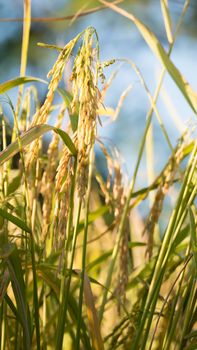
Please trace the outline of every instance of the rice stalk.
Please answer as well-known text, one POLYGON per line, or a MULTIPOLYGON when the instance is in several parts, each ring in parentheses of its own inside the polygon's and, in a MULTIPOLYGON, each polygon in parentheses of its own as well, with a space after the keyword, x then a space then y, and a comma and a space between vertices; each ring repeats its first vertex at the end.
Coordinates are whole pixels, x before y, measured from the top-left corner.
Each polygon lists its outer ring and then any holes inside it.
POLYGON ((164 199, 170 187, 173 183, 175 178, 176 173, 179 167, 179 165, 183 157, 183 150, 182 152, 183 146, 181 139, 180 141, 174 152, 170 158, 167 166, 165 169, 164 173, 163 173, 161 182, 157 190, 153 204, 150 212, 146 221, 144 229, 142 234, 143 236, 146 232, 148 235, 148 243, 147 252, 149 259, 149 261, 152 256, 153 244, 153 239, 155 227, 158 222, 162 210, 164 199))
MULTIPOLYGON (((60 53, 54 65, 48 74, 48 78, 52 77, 48 87, 48 92, 45 100, 44 103, 38 111, 34 116, 31 125, 31 127, 37 125, 46 123, 49 116, 49 114, 52 104, 55 92, 62 77, 63 71, 66 63, 72 51, 80 36, 79 34, 77 37, 72 40, 66 45, 65 46, 60 53)), ((28 169, 36 158, 38 153, 38 144, 39 146, 38 140, 31 144, 30 149, 28 153, 27 164, 28 169)))
MULTIPOLYGON (((72 105, 72 111, 76 111, 76 104, 79 104, 79 115, 77 133, 78 157, 77 182, 78 194, 80 198, 84 198, 87 187, 88 171, 88 164, 90 152, 95 140, 96 130, 96 120, 98 104, 98 91, 97 84, 98 74, 97 69, 98 62, 94 63, 94 60, 92 44, 93 44, 92 37, 94 33, 90 28, 84 35, 84 44, 80 47, 75 60, 71 79, 72 83, 73 96, 72 105)), ((96 51, 94 55, 99 55, 96 51)))
MULTIPOLYGON (((125 60, 135 71, 150 101, 144 133, 142 137, 132 179, 128 188, 123 170, 122 161, 116 147, 106 146, 97 135, 97 121, 102 125, 102 117, 105 113, 105 98, 116 71, 106 84, 103 70, 115 61, 100 62, 98 37, 94 28, 88 27, 62 48, 58 46, 42 44, 42 46, 59 51, 59 55, 49 74, 51 79, 45 101, 40 108, 36 88, 24 89, 24 96, 20 103, 20 118, 16 118, 17 113, 10 99, 6 98, 17 124, 17 140, 7 146, 8 127, 2 107, 2 138, 3 150, 0 154, 1 173, 0 214, 0 310, 1 350, 14 348, 35 349, 43 348, 68 349, 144 349, 195 348, 196 330, 196 190, 197 144, 190 131, 190 138, 184 135, 173 149, 156 104, 161 88, 166 69, 170 70, 172 65, 165 55, 161 75, 153 98, 136 63, 125 60), (149 152, 151 145, 147 143, 154 111, 172 154, 160 174, 145 187, 135 188, 146 145, 149 152), (143 201, 152 195, 153 191, 157 191, 143 230, 149 234, 148 242, 142 239, 143 219, 130 214, 132 209, 137 207, 138 217, 146 205, 143 201), (94 145, 98 141, 104 160, 104 173, 98 171, 94 145), (69 59, 69 92, 59 86, 65 66, 69 59), (46 152, 42 146, 41 136, 50 130, 54 132, 46 152), (172 209, 164 200, 171 187, 177 199, 172 209), (161 220, 165 222, 165 230, 161 225, 159 241, 155 241, 155 227, 161 220), (10 159, 19 152, 21 157, 14 170, 10 159), (46 124, 53 111, 55 115, 55 127, 46 124), (58 105, 54 104, 54 96, 57 91, 62 99, 58 105), (170 220, 165 215, 165 208, 171 210, 170 220), (144 254, 146 247, 150 258, 145 261, 144 254), (69 118, 66 133, 63 127, 69 118)), ((162 2, 165 24, 169 39, 169 57, 173 48, 177 33, 188 5, 187 0, 173 37, 170 25, 171 18, 166 1, 162 2)), ((13 87, 42 80, 31 77, 19 77, 0 85, 0 92, 4 93, 13 87)), ((106 115, 116 116, 126 95, 124 91, 116 109, 106 108, 106 115)), ((135 20, 147 41, 151 40, 142 23, 135 20)), ((179 84, 185 94, 193 104, 191 90, 179 84)), ((155 36, 150 44, 155 51, 155 36)), ((152 156, 150 168, 154 165, 152 156)))

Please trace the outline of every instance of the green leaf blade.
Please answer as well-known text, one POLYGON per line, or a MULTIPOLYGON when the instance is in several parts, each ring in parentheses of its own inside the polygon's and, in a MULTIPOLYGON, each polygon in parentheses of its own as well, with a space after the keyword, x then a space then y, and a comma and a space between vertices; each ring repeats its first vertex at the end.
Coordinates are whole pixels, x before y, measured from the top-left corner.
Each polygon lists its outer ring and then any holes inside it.
POLYGON ((133 14, 126 11, 111 3, 107 2, 103 0, 99 0, 104 4, 118 13, 132 21, 136 26, 142 36, 152 51, 162 64, 168 72, 176 84, 194 112, 197 113, 197 94, 196 94, 180 72, 176 67, 167 54, 160 42, 152 31, 145 25, 135 16, 133 14))
POLYGON ((8 91, 13 88, 27 83, 34 82, 40 82, 46 84, 48 83, 45 80, 38 78, 30 76, 25 76, 23 77, 18 77, 0 84, 0 94, 2 94, 8 91))
MULTIPOLYGON (((23 148, 28 145, 42 135, 49 131, 53 131, 60 135, 63 141, 70 151, 72 155, 76 156, 77 152, 73 142, 72 141, 68 134, 62 130, 46 124, 41 124, 33 127, 28 130, 22 135, 20 137, 20 141, 22 148, 23 148)), ((16 141, 12 143, 4 150, 0 153, 0 165, 7 161, 20 151, 19 147, 19 143, 17 139, 16 141)))
POLYGON ((7 220, 11 222, 15 225, 23 230, 28 233, 32 233, 31 229, 27 226, 25 222, 17 217, 9 213, 5 210, 1 208, 0 209, 0 216, 7 220))
POLYGON ((172 27, 171 18, 169 9, 168 0, 161 0, 161 6, 164 22, 166 31, 167 39, 168 37, 168 42, 171 43, 173 42, 172 27))
POLYGON ((195 263, 196 273, 196 277, 197 275, 197 234, 196 229, 195 218, 193 210, 190 206, 188 209, 189 210, 190 226, 191 243, 193 255, 195 263))

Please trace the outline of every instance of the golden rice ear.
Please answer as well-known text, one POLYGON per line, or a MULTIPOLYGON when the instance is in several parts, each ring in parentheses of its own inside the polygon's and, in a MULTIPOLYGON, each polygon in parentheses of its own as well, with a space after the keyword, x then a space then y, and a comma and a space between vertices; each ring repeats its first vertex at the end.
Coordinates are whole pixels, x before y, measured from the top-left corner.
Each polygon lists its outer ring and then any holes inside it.
POLYGON ((56 210, 57 214, 55 214, 54 221, 54 239, 55 247, 58 249, 62 248, 66 238, 66 231, 68 215, 70 207, 70 191, 73 175, 74 177, 74 162, 72 156, 66 148, 64 148, 62 157, 59 164, 55 180, 55 196, 56 210))
MULTIPOLYGON (((67 61, 77 41, 79 36, 76 37, 76 38, 71 41, 63 48, 58 57, 53 67, 49 72, 47 76, 52 78, 48 86, 48 92, 45 100, 44 103, 39 110, 35 114, 31 124, 31 127, 39 124, 45 124, 47 121, 49 116, 53 101, 55 92, 57 90, 59 82, 61 81, 64 68, 67 61)), ((34 141, 30 146, 27 159, 26 162, 27 168, 30 168, 34 161, 37 157, 38 153, 38 142, 34 141)))
MULTIPOLYGON (((124 175, 121 168, 121 161, 119 153, 117 149, 112 149, 113 158, 101 141, 99 143, 102 151, 106 159, 109 174, 108 175, 107 182, 105 183, 101 176, 97 175, 97 180, 104 195, 106 204, 110 205, 114 214, 114 218, 115 226, 119 224, 121 216, 122 215, 126 199, 126 183, 124 175)), ((121 302, 125 303, 126 297, 126 289, 128 281, 128 276, 129 254, 128 246, 130 231, 129 219, 128 217, 124 228, 124 232, 121 239, 120 244, 119 256, 118 273, 116 285, 114 294, 118 296, 119 303, 118 304, 118 313, 121 314, 121 302)))
POLYGON ((159 186, 157 190, 153 204, 149 214, 146 220, 145 226, 142 235, 144 235, 147 231, 148 235, 148 241, 147 254, 150 261, 153 252, 154 238, 154 233, 155 227, 158 222, 163 206, 164 199, 169 189, 172 185, 176 174, 179 168, 180 163, 183 158, 184 154, 183 150, 185 145, 183 137, 179 142, 174 152, 170 158, 166 167, 163 173, 163 177, 159 186))
POLYGON ((79 112, 78 126, 77 130, 78 150, 77 184, 78 194, 79 198, 84 198, 86 192, 89 169, 88 169, 90 153, 91 150, 95 141, 96 131, 96 121, 99 97, 97 84, 98 70, 98 56, 95 57, 95 52, 93 38, 94 31, 90 27, 85 31, 83 43, 79 49, 75 60, 72 75, 72 93, 73 91, 72 109, 75 110, 78 108, 79 112))
MULTIPOLYGON (((129 275, 129 250, 128 246, 130 239, 130 229, 129 218, 127 218, 127 220, 124 233, 120 243, 119 261, 118 272, 118 279, 117 283, 116 292, 122 302, 125 304, 126 300, 126 288, 128 283, 129 275)), ((119 302, 118 307, 118 311, 120 315, 121 313, 121 306, 119 302)))
MULTIPOLYGON (((48 148, 47 153, 47 164, 42 177, 41 187, 41 191, 43 198, 43 208, 42 206, 43 214, 43 222, 42 237, 42 241, 45 241, 49 228, 51 221, 51 216, 52 204, 54 195, 54 191, 52 190, 54 186, 54 182, 56 171, 58 158, 58 154, 59 136, 55 133, 54 133, 48 148)), ((63 120, 66 108, 65 104, 63 104, 59 113, 57 122, 54 127, 60 128, 63 120)))

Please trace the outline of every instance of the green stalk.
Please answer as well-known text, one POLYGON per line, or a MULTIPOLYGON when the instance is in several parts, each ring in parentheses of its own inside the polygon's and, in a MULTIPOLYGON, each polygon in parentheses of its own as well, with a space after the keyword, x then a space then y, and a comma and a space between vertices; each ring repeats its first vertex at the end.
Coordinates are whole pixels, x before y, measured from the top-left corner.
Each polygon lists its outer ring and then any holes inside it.
POLYGON ((18 350, 19 341, 18 337, 19 333, 19 323, 17 319, 16 321, 15 331, 14 342, 14 349, 18 350))
POLYGON ((82 258, 82 267, 80 288, 79 303, 78 315, 77 326, 76 343, 75 341, 76 350, 79 350, 80 346, 80 333, 81 329, 82 313, 83 296, 84 284, 85 273, 86 263, 86 254, 87 246, 88 226, 89 205, 91 189, 91 187, 93 168, 93 147, 91 150, 90 159, 89 170, 88 185, 86 198, 85 205, 85 212, 84 233, 83 243, 82 258))
MULTIPOLYGON (((31 0, 24 0, 23 3, 24 10, 23 19, 23 32, 22 43, 21 58, 20 77, 25 76, 27 64, 28 51, 29 45, 29 41, 31 22, 31 0)), ((23 86, 22 84, 19 88, 17 103, 16 108, 16 118, 14 122, 14 128, 12 138, 12 142, 14 142, 18 133, 18 122, 19 112, 21 104, 23 90, 23 86)))
MULTIPOLYGON (((33 281, 33 289, 34 309, 35 324, 36 334, 36 339, 37 349, 40 350, 40 331, 39 310, 38 294, 37 277, 36 270, 35 253, 35 249, 34 236, 33 233, 30 237, 30 241, 31 259, 32 263, 33 281)), ((36 215, 37 199, 37 190, 39 171, 39 161, 37 161, 36 164, 36 174, 34 191, 35 191, 33 200, 32 217, 31 228, 32 226, 32 232, 36 231, 35 230, 36 215)))
MULTIPOLYGON (((154 340, 158 326, 159 322, 160 319, 166 304, 167 304, 169 298, 172 293, 173 289, 174 289, 176 284, 180 277, 181 277, 181 282, 179 285, 178 292, 176 296, 175 299, 177 302, 177 295, 179 296, 180 290, 183 280, 186 268, 192 257, 191 254, 186 260, 182 269, 181 270, 178 274, 167 295, 159 313, 158 319, 157 319, 155 327, 153 333, 150 345, 148 350, 151 350, 154 340)), ((175 303, 173 307, 174 312, 173 313, 174 315, 175 309, 176 303, 175 303)), ((190 248, 189 246, 188 253, 188 254, 185 255, 188 256, 189 252, 190 248)), ((172 317, 172 314, 171 315, 172 317)))
MULTIPOLYGON (((1 350, 5 350, 6 344, 6 323, 7 311, 7 307, 6 303, 2 300, 0 313, 1 331, 0 344, 1 350)), ((3 168, 2 189, 4 199, 7 195, 8 179, 8 173, 7 164, 4 164, 3 168)), ((4 223, 4 229, 2 234, 1 232, 1 242, 0 240, 1 245, 6 244, 8 241, 8 233, 7 220, 5 220, 4 223)), ((7 145, 6 134, 6 127, 4 119, 2 117, 2 133, 3 149, 5 149, 7 145)), ((1 109, 1 113, 2 115, 2 111, 1 109)))
POLYGON ((145 348, 146 344, 147 346, 147 341, 152 321, 152 317, 154 314, 154 313, 158 299, 159 294, 160 290, 160 283, 162 282, 163 274, 162 276, 161 274, 160 279, 155 287, 156 291, 154 296, 152 300, 152 303, 150 311, 148 315, 147 316, 147 325, 145 329, 144 336, 144 341, 141 346, 141 349, 145 348))
POLYGON ((35 253, 35 247, 33 235, 31 235, 30 243, 31 259, 32 264, 33 282, 33 291, 34 309, 35 326, 36 330, 36 340, 37 350, 40 350, 40 334, 39 315, 39 309, 38 296, 37 279, 36 272, 35 253))
POLYGON ((179 347, 179 350, 183 349, 185 344, 184 343, 184 338, 187 333, 192 316, 191 318, 192 312, 195 308, 196 300, 196 280, 197 279, 193 278, 191 289, 187 303, 186 309, 184 313, 184 320, 183 325, 181 331, 181 339, 179 347))
MULTIPOLYGON (((71 259, 70 265, 68 273, 68 280, 66 284, 65 285, 65 291, 64 291, 62 303, 61 322, 65 324, 66 320, 67 311, 70 287, 71 282, 73 265, 75 252, 76 243, 77 239, 78 227, 79 224, 81 211, 82 202, 81 199, 78 206, 76 223, 73 236, 71 259), (63 318, 64 316, 64 320, 63 318)), ((58 350, 62 348, 62 345, 59 340, 60 338, 57 337, 56 348, 58 350)))
MULTIPOLYGON (((8 180, 8 170, 7 163, 6 163, 4 164, 3 165, 3 192, 5 198, 7 196, 8 180)), ((3 114, 2 117, 2 137, 3 145, 3 149, 6 149, 7 145, 6 134, 6 127, 5 122, 3 118, 3 114)))
POLYGON ((178 292, 175 298, 172 309, 171 310, 171 316, 169 322, 168 328, 166 336, 164 340, 163 350, 168 350, 170 347, 173 340, 173 337, 176 333, 176 329, 179 319, 180 321, 181 314, 185 300, 185 296, 187 295, 186 290, 184 296, 181 295, 182 290, 181 289, 185 274, 183 273, 180 283, 178 292), (179 307, 176 312, 176 307, 178 303, 179 297, 180 299, 179 307))
POLYGON ((178 321, 180 318, 181 311, 182 307, 182 301, 181 303, 178 310, 176 312, 176 308, 179 298, 180 298, 181 288, 179 288, 179 290, 176 296, 171 309, 170 317, 167 331, 165 336, 162 350, 167 350, 169 349, 172 342, 173 338, 175 334, 175 330, 177 326, 178 321))
MULTIPOLYGON (((5 162, 5 164, 3 164, 2 181, 2 190, 3 198, 5 198, 7 197, 8 181, 8 166, 5 162)), ((4 220, 3 227, 4 228, 1 232, 0 236, 1 240, 0 241, 1 245, 8 243, 8 224, 7 220, 4 220)), ((2 137, 3 149, 6 149, 7 145, 6 134, 6 126, 3 116, 2 110, 0 110, 2 119, 2 137)))
POLYGON ((1 307, 1 339, 0 337, 1 341, 0 347, 1 345, 1 350, 5 350, 6 340, 6 320, 5 322, 7 310, 6 304, 3 300, 2 302, 1 307))
MULTIPOLYGON (((160 251, 158 256, 148 294, 142 317, 135 340, 130 348, 133 350, 137 347, 139 342, 142 340, 143 344, 140 350, 144 349, 148 334, 148 328, 146 328, 145 336, 143 340, 141 335, 144 328, 147 322, 148 316, 152 318, 154 313, 153 311, 149 315, 149 310, 155 295, 157 292, 157 285, 165 271, 165 269, 172 246, 173 240, 172 242, 172 237, 175 238, 174 232, 177 232, 177 221, 180 217, 179 207, 183 199, 183 195, 185 195, 185 187, 189 192, 188 183, 188 179, 191 180, 191 177, 195 170, 197 159, 197 143, 196 143, 186 172, 184 182, 177 203, 176 207, 172 215, 166 232, 164 237, 160 251)), ((189 205, 194 199, 196 194, 196 190, 194 186, 194 189, 189 199, 189 205)), ((181 216, 183 222, 183 218, 187 213, 187 206, 186 208, 182 208, 183 212, 181 216)))
MULTIPOLYGON (((9 103, 13 114, 14 120, 15 130, 16 132, 19 149, 21 160, 24 182, 23 192, 24 200, 24 211, 25 221, 31 226, 30 219, 31 215, 30 204, 30 200, 28 186, 28 177, 25 165, 24 151, 23 150, 21 141, 20 137, 20 133, 18 121, 16 111, 15 113, 14 107, 9 97, 8 96, 9 103)), ((25 237, 25 245, 22 237, 21 242, 21 247, 25 246, 25 280, 27 284, 28 278, 28 268, 27 270, 28 258, 27 239, 28 239, 27 234, 26 232, 24 233, 25 237)), ((33 236, 31 234, 30 238, 31 240, 33 236)))
MULTIPOLYGON (((60 290, 60 298, 59 311, 57 327, 56 345, 55 349, 57 350, 61 350, 62 348, 63 342, 64 332, 66 317, 68 302, 69 288, 70 290, 71 275, 72 267, 71 265, 70 267, 68 284, 66 284, 66 268, 67 270, 66 262, 67 258, 65 256, 65 259, 62 270, 60 290)), ((65 242, 65 247, 64 251, 66 251, 66 255, 69 248, 68 244, 70 243, 71 234, 73 218, 74 199, 75 185, 76 181, 77 159, 75 159, 74 170, 74 175, 72 181, 71 189, 70 194, 70 207, 67 226, 67 242, 65 242)), ((78 222, 76 223, 74 236, 78 235, 77 234, 77 229, 80 216, 80 214, 81 208, 78 209, 78 214, 77 216, 78 222)), ((74 256, 74 252, 72 252, 73 256, 71 260, 72 265, 73 265, 74 256)))
MULTIPOLYGON (((42 315, 43 319, 42 326, 42 350, 48 349, 47 348, 47 341, 45 332, 46 324, 46 320, 47 314, 46 316, 47 308, 47 304, 46 288, 46 284, 44 280, 43 283, 43 306, 42 315)), ((44 246, 43 255, 43 261, 45 261, 46 257, 46 251, 44 246)))

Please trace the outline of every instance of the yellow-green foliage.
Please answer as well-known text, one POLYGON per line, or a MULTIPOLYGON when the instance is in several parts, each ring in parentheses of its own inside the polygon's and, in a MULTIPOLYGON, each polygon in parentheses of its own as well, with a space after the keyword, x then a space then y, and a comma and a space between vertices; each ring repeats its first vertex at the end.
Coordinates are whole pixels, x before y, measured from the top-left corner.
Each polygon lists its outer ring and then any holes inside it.
POLYGON ((1 178, 0 183, 0 350, 11 349, 83 349, 87 350, 138 349, 197 349, 196 310, 197 245, 196 232, 196 195, 197 143, 188 128, 173 147, 156 105, 166 70, 170 74, 192 108, 196 113, 196 95, 169 58, 188 4, 187 0, 177 28, 173 34, 167 0, 162 0, 161 5, 170 49, 167 54, 155 35, 138 19, 113 3, 100 2, 134 22, 144 39, 162 63, 162 72, 154 97, 150 94, 143 77, 135 63, 125 60, 135 72, 147 94, 150 104, 132 178, 128 186, 122 167, 121 158, 116 148, 104 144, 97 133, 97 125, 104 114, 114 123, 129 89, 123 93, 115 109, 105 106, 105 96, 112 83, 114 76, 106 83, 104 73, 106 68, 117 61, 100 62, 98 36, 94 28, 89 27, 66 44, 64 48, 42 44, 45 48, 59 50, 59 55, 48 75, 49 83, 37 78, 25 76, 31 15, 29 1, 24 1, 26 18, 23 37, 21 65, 21 77, 0 84, 0 94, 8 92, 7 99, 13 114, 14 125, 11 144, 7 146, 7 136, 10 129, 2 107, 1 120, 2 151, 0 155, 1 178), (151 173, 153 159, 151 130, 154 111, 171 151, 171 155, 161 173, 156 175, 151 173), (147 151, 148 174, 154 178, 148 187, 136 190, 135 185, 145 146, 147 151), (94 145, 98 144, 105 160, 107 180, 100 174, 96 166, 94 145), (42 106, 37 99, 38 93, 34 85, 26 88, 25 84, 34 82, 48 84, 48 91, 42 106), (145 221, 141 217, 139 206, 148 196, 150 200, 150 210, 145 221), (15 107, 9 97, 9 90, 20 85, 18 102, 15 107), (42 135, 52 130, 52 138, 45 153, 42 146, 42 135), (165 211, 170 191, 177 194, 167 217, 165 211), (66 87, 59 86, 65 68, 69 70, 70 80, 66 87), (53 126, 47 124, 52 111, 56 111, 56 120, 53 126), (53 100, 56 92, 61 96, 61 103, 56 105, 53 100), (160 229, 160 218, 165 224, 165 230, 160 229), (20 156, 13 164, 13 158, 18 152, 20 156))

